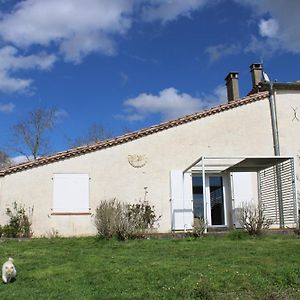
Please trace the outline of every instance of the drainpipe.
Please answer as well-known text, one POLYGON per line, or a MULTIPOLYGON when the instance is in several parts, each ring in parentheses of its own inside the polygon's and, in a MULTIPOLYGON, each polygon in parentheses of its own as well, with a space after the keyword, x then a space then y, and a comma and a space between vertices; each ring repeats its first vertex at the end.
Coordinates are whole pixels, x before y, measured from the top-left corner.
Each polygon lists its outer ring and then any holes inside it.
POLYGON ((273 138, 273 142, 274 152, 275 156, 280 156, 279 136, 278 130, 277 115, 275 101, 275 96, 273 86, 273 82, 270 82, 269 85, 269 100, 271 117, 272 129, 273 138))
MULTIPOLYGON (((273 144, 274 152, 275 156, 280 156, 280 151, 279 136, 278 129, 277 116, 275 98, 275 94, 273 86, 273 82, 269 81, 269 101, 271 117, 272 130, 273 140, 273 144)), ((276 173, 278 204, 280 227, 280 228, 284 228, 284 220, 283 203, 282 190, 281 173, 280 166, 276 165, 276 173)))

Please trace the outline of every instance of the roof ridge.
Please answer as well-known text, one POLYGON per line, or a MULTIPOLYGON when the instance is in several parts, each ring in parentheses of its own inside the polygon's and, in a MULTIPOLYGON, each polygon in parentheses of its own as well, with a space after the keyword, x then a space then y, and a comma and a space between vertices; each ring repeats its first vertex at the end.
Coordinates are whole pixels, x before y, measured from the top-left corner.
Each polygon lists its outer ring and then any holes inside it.
POLYGON ((237 107, 263 99, 268 95, 267 91, 249 95, 240 99, 236 100, 194 113, 172 120, 131 132, 113 138, 88 145, 81 146, 52 154, 31 161, 25 162, 0 170, 0 176, 3 176, 39 166, 81 155, 103 149, 135 140, 141 137, 145 136, 168 129, 211 115, 237 107))

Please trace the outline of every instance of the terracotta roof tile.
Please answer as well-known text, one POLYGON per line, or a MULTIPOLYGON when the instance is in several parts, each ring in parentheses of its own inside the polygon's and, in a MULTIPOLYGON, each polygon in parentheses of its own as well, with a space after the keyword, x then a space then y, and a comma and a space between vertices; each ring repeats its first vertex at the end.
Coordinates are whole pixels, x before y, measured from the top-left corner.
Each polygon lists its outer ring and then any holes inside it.
POLYGON ((254 102, 264 99, 268 96, 268 92, 259 92, 240 99, 199 112, 192 114, 173 120, 156 125, 133 132, 108 140, 101 141, 95 144, 82 146, 53 154, 48 156, 42 157, 34 161, 31 161, 19 164, 0 171, 0 176, 3 176, 29 169, 65 159, 82 155, 88 153, 122 144, 162 131, 196 120, 225 111, 254 102))

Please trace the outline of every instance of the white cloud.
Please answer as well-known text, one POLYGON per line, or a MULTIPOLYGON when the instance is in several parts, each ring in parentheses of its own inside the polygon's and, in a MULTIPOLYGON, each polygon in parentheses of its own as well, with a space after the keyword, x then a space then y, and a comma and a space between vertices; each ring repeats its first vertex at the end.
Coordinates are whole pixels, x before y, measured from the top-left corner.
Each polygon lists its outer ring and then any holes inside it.
POLYGON ((55 112, 54 117, 55 115, 55 117, 58 122, 62 119, 67 118, 69 115, 67 111, 63 109, 57 109, 55 112))
POLYGON ((106 55, 116 55, 116 47, 114 41, 106 36, 102 34, 98 33, 91 33, 89 34, 85 34, 79 35, 79 34, 70 39, 63 41, 60 46, 60 51, 64 57, 66 62, 72 62, 76 64, 81 63, 82 59, 89 54, 93 52, 99 52, 106 55))
POLYGON ((106 54, 111 54, 115 51, 111 35, 125 33, 131 24, 131 20, 128 15, 131 11, 133 7, 133 0, 127 0, 120 1, 116 0, 88 0, 84 1, 80 0, 46 0, 42 1, 38 0, 28 0, 19 2, 11 13, 3 15, 0 25, 0 34, 4 40, 10 42, 19 47, 25 48, 34 45, 40 45, 44 46, 57 45, 64 57, 69 61, 79 62, 86 54, 96 51, 106 54))
POLYGON ((134 98, 128 99, 124 102, 125 107, 127 108, 125 114, 117 117, 121 117, 130 121, 139 121, 144 119, 151 114, 159 114, 163 120, 168 120, 173 119, 198 111, 200 111, 206 108, 223 102, 226 97, 226 92, 224 87, 218 86, 211 95, 206 95, 202 98, 194 97, 186 93, 181 93, 173 87, 167 88, 159 92, 158 95, 143 93, 134 98), (225 96, 223 95, 225 90, 225 96))
POLYGON ((174 20, 180 16, 190 16, 191 12, 200 8, 209 2, 208 0, 103 0, 42 0, 24 0, 18 2, 10 11, 0 12, 0 40, 5 47, 0 50, 6 59, 0 57, 0 91, 9 92, 17 92, 28 89, 33 81, 29 78, 18 78, 12 73, 22 69, 47 69, 54 63, 55 59, 62 57, 65 61, 77 64, 81 62, 85 56, 95 52, 107 55, 117 55, 117 47, 116 38, 127 33, 131 27, 134 19, 139 22, 160 20, 162 23, 174 20), (35 49, 43 49, 51 52, 53 56, 42 52, 37 53, 35 49), (17 55, 21 50, 32 54, 27 56, 17 55), (136 19, 136 15, 141 16, 136 19))
POLYGON ((241 49, 240 45, 236 44, 227 45, 223 44, 218 44, 220 45, 211 46, 206 48, 205 52, 209 55, 209 59, 210 63, 212 63, 222 58, 223 57, 230 55, 238 54, 241 50, 241 49))
POLYGON ((26 55, 28 56, 19 55, 17 49, 11 46, 6 46, 0 49, 0 91, 5 92, 19 92, 24 90, 28 88, 32 83, 32 79, 25 79, 15 78, 12 74, 19 70, 25 70, 34 69, 47 70, 51 68, 57 58, 53 54, 49 55, 43 52, 33 55, 26 55))
POLYGON ((209 2, 208 0, 164 0, 166 1, 158 0, 150 0, 142 7, 142 18, 146 21, 155 21, 157 20, 163 22, 163 23, 174 20, 180 16, 185 16, 190 17, 191 13, 196 10, 203 6, 209 2))
POLYGON ((141 19, 148 21, 160 20, 164 22, 170 21, 175 19, 179 16, 189 16, 191 12, 198 9, 208 3, 208 0, 124 0, 88 0, 84 1, 80 0, 25 0, 18 3, 10 13, 3 14, 0 20, 0 36, 7 42, 9 42, 20 48, 27 48, 33 45, 38 45, 46 47, 51 46, 57 46, 60 52, 67 61, 71 61, 77 63, 81 61, 83 57, 92 52, 99 52, 108 55, 112 55, 116 53, 116 48, 114 40, 115 35, 121 35, 127 32, 131 26, 133 17, 133 12, 141 12, 142 16, 141 19))
POLYGON ((11 103, 0 103, 0 112, 5 113, 9 113, 13 112, 13 111, 15 108, 15 104, 14 104, 10 102, 11 103))
POLYGON ((18 55, 18 50, 11 46, 7 46, 0 49, 0 69, 6 71, 10 70, 11 71, 23 69, 30 69, 35 68, 39 69, 44 70, 50 69, 57 58, 53 55, 49 55, 43 52, 36 55, 30 55, 26 56, 18 55))
POLYGON ((263 19, 260 21, 259 28, 260 35, 264 37, 268 37, 272 38, 276 37, 276 36, 278 32, 279 26, 276 20, 272 19, 265 20, 263 19))
POLYGON ((211 98, 212 102, 212 103, 216 104, 221 103, 226 101, 227 97, 227 91, 226 86, 222 84, 223 85, 218 85, 214 90, 211 98))
POLYGON ((0 71, 0 91, 8 93, 15 92, 20 92, 26 90, 32 84, 32 80, 30 79, 24 79, 14 78, 12 77, 8 74, 6 72, 0 71))
MULTIPOLYGON (((257 46, 250 44, 249 48, 256 52, 262 51, 266 52, 262 45, 265 43, 268 50, 272 52, 281 51, 296 53, 300 53, 300 35, 299 0, 288 0, 290 1, 282 0, 237 0, 235 1, 241 4, 250 6, 253 10, 255 17, 259 19, 258 24, 258 28, 260 36, 254 37, 261 44, 257 46)), ((252 44, 254 39, 252 37, 252 44)))
POLYGON ((272 56, 275 52, 280 51, 282 51, 280 42, 278 41, 279 40, 267 38, 269 39, 261 39, 253 35, 252 34, 249 44, 244 48, 244 52, 246 53, 250 52, 254 53, 258 53, 264 57, 268 57, 272 56))

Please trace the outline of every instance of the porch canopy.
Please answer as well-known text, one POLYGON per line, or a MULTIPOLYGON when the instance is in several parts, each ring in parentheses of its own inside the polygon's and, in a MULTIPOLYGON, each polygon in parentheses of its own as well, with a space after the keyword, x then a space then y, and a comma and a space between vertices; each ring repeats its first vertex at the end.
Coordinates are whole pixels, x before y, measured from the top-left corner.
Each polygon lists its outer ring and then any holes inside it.
POLYGON ((232 172, 258 172, 280 164, 289 161, 293 164, 293 157, 273 156, 268 157, 264 156, 256 157, 252 156, 246 157, 201 157, 194 162, 187 168, 184 171, 184 173, 188 172, 197 173, 209 173, 232 172))
MULTIPOLYGON (((275 221, 273 225, 277 225, 282 228, 288 225, 296 224, 298 219, 296 195, 297 195, 296 186, 296 181, 294 167, 294 158, 281 156, 245 156, 243 157, 201 157, 185 169, 183 173, 190 173, 202 176, 203 184, 203 188, 205 191, 206 183, 205 176, 211 174, 216 174, 242 172, 257 172, 257 179, 258 199, 263 206, 265 215, 275 221)), ((206 203, 206 193, 203 193, 204 203, 206 203)))

